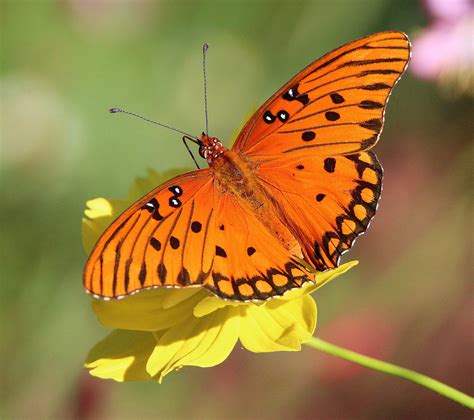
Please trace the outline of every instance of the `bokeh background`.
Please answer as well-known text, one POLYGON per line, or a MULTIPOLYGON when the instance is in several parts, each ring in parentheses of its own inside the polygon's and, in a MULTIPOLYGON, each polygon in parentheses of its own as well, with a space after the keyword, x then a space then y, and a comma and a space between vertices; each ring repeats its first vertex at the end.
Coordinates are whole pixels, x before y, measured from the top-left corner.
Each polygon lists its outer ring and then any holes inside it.
POLYGON ((470 411, 410 383, 336 360, 307 348, 301 352, 254 355, 237 347, 227 361, 213 369, 187 368, 168 376, 161 386, 153 382, 120 384, 91 378, 81 366, 88 351, 107 331, 96 322, 81 284, 81 271, 86 259, 81 245, 80 226, 85 200, 99 196, 124 198, 132 181, 150 168, 160 171, 193 165, 178 135, 124 115, 108 115, 107 108, 118 105, 198 135, 204 128, 201 63, 201 45, 205 40, 211 44, 208 59, 209 116, 211 133, 228 142, 252 111, 306 64, 340 44, 379 30, 395 29, 408 32, 414 43, 412 66, 392 94, 384 133, 376 151, 385 169, 384 191, 378 214, 370 229, 344 259, 360 259, 360 266, 316 295, 320 313, 316 335, 331 342, 426 373, 473 395, 473 327, 471 194, 473 58, 473 6, 470 0, 373 0, 221 1, 1 0, 1 341, 1 419, 187 419, 278 419, 471 418, 470 411))

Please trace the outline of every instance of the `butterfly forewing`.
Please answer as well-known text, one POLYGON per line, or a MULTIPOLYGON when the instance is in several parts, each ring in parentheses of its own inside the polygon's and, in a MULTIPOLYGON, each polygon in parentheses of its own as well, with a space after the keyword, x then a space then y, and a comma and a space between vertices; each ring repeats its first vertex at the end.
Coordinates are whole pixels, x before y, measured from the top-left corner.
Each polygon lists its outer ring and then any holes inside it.
POLYGON ((330 155, 356 152, 370 148, 375 144, 382 129, 385 106, 392 88, 405 69, 410 56, 410 44, 405 34, 398 32, 384 32, 360 39, 339 48, 317 60, 292 79, 263 105, 248 122, 237 139, 233 149, 246 155, 261 159, 272 159, 276 156, 310 153, 317 153, 330 155))
POLYGON ((105 232, 91 253, 84 272, 84 286, 91 294, 106 298, 114 298, 127 295, 146 288, 162 286, 185 286, 202 283, 211 271, 213 256, 212 250, 214 227, 212 206, 202 205, 213 198, 214 188, 208 169, 188 173, 170 180, 141 199, 121 215, 105 232))

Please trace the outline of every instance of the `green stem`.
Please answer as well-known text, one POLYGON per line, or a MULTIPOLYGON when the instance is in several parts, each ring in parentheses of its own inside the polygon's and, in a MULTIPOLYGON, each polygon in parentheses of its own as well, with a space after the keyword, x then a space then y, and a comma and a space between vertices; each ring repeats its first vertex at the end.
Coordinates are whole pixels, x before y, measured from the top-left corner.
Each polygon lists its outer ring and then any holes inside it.
POLYGON ((403 378, 436 392, 445 397, 450 399, 471 409, 474 409, 474 398, 445 384, 427 376, 396 365, 378 360, 346 349, 324 341, 313 336, 309 341, 305 343, 308 346, 326 353, 357 364, 395 376, 403 378))

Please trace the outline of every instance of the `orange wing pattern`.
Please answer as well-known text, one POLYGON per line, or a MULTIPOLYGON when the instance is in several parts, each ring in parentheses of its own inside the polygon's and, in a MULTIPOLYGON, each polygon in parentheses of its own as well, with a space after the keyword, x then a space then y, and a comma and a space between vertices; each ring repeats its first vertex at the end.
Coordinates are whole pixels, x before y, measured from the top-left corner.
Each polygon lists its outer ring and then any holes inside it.
POLYGON ((259 109, 244 127, 232 149, 258 163, 257 177, 267 185, 269 194, 280 209, 279 217, 297 239, 307 260, 320 271, 337 266, 341 255, 351 247, 356 237, 365 231, 376 210, 382 183, 382 169, 374 153, 367 151, 377 142, 383 126, 385 109, 391 90, 405 69, 410 56, 410 44, 405 34, 398 32, 384 32, 366 37, 341 47, 315 61, 284 86, 259 109))
POLYGON ((203 286, 221 298, 244 301, 269 299, 313 279, 300 261, 302 257, 320 271, 337 266, 341 254, 351 247, 356 237, 365 231, 376 210, 381 191, 382 169, 374 153, 369 150, 377 141, 383 126, 385 107, 392 88, 405 69, 410 55, 408 38, 400 32, 385 32, 363 38, 329 53, 306 68, 268 100, 245 125, 230 154, 217 139, 203 135, 202 139, 211 169, 194 171, 172 179, 148 194, 123 213, 102 235, 91 254, 84 271, 84 287, 96 297, 119 298, 147 288, 203 286), (279 237, 278 232, 285 232, 285 238, 279 237))
POLYGON ((221 297, 239 300, 264 300, 274 296, 282 295, 290 289, 301 287, 303 283, 311 281, 314 277, 305 268, 267 229, 257 218, 253 212, 233 195, 216 195, 216 200, 214 204, 216 211, 216 255, 211 277, 205 282, 205 286, 214 293, 221 297))
POLYGON ((406 68, 410 55, 410 45, 406 35, 399 32, 382 32, 347 44, 327 54, 310 65, 281 88, 278 92, 265 102, 246 124, 236 141, 233 150, 258 159, 271 159, 285 155, 289 158, 310 153, 333 155, 343 153, 353 153, 371 148, 377 141, 383 125, 385 107, 392 88, 406 68))
POLYGON ((374 153, 369 151, 354 154, 338 155, 333 157, 311 156, 295 161, 269 161, 262 164, 258 171, 259 177, 266 184, 268 192, 278 204, 281 213, 285 217, 284 222, 302 246, 304 258, 320 271, 336 267, 342 254, 350 248, 358 235, 362 234, 367 228, 376 211, 377 203, 381 193, 382 169, 374 153))
POLYGON ((208 276, 212 267, 213 255, 210 251, 214 229, 212 207, 203 205, 214 193, 212 180, 208 169, 188 173, 177 177, 163 184, 138 201, 121 215, 105 232, 97 243, 90 256, 84 271, 84 287, 96 297, 113 298, 124 296, 143 289, 159 286, 184 286, 202 283, 208 276))
POLYGON ((86 290, 97 297, 107 298, 119 298, 147 288, 158 287, 181 287, 201 285, 220 297, 237 300, 263 300, 300 286, 311 279, 304 266, 279 243, 246 207, 240 205, 235 197, 223 195, 215 185, 207 169, 192 172, 175 178, 162 185, 137 202, 120 216, 106 231, 95 246, 84 271, 84 283, 86 290))

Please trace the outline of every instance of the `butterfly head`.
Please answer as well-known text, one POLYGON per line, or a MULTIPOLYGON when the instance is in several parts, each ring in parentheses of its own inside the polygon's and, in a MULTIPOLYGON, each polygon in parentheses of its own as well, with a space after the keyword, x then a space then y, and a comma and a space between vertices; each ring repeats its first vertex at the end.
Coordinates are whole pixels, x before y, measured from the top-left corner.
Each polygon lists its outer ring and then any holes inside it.
POLYGON ((217 137, 212 137, 208 136, 203 132, 200 139, 199 153, 202 158, 206 159, 209 164, 225 152, 225 147, 220 141, 217 137))

